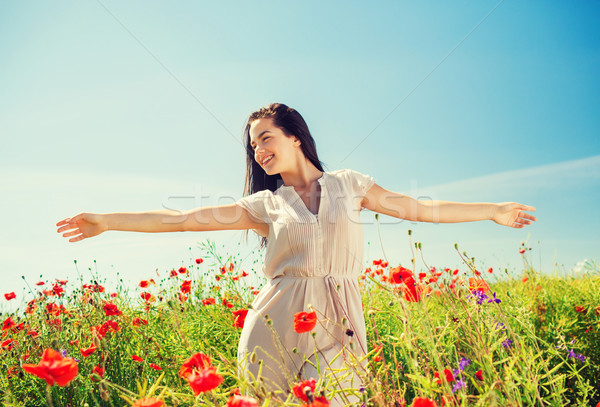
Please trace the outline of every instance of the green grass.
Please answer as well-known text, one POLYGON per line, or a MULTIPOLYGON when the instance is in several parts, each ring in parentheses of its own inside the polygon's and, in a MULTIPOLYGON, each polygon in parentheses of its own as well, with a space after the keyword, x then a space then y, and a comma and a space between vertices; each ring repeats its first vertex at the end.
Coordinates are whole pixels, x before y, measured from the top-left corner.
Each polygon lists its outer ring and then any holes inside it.
MULTIPOLYGON (((600 271, 596 264, 587 264, 587 272, 576 277, 540 275, 526 263, 521 276, 510 276, 482 270, 480 278, 490 280, 486 298, 470 290, 468 277, 477 277, 473 260, 461 255, 466 266, 458 272, 427 269, 421 285, 431 291, 418 302, 407 301, 401 286, 381 279, 389 275, 393 265, 385 267, 372 265, 360 281, 369 341, 369 372, 362 375, 367 387, 360 393, 366 406, 410 405, 415 397, 426 397, 441 405, 480 406, 594 406, 600 399, 600 271), (433 375, 446 369, 453 371, 454 382, 437 381, 433 375), (480 370, 482 381, 475 376, 480 370)), ((170 278, 168 273, 146 288, 119 288, 114 299, 109 293, 82 287, 84 281, 53 284, 66 290, 60 296, 43 294, 42 289, 51 290, 53 281, 39 288, 30 282, 36 309, 1 315, 2 322, 10 318, 17 326, 3 330, 0 366, 0 396, 4 406, 39 406, 51 399, 55 406, 127 406, 122 396, 135 400, 147 394, 149 387, 170 406, 226 405, 231 391, 236 388, 255 395, 262 406, 283 405, 262 395, 258 385, 237 376, 236 358, 240 329, 234 327, 232 311, 248 308, 254 297, 244 277, 232 278, 241 274, 235 263, 218 256, 210 243, 203 246, 216 262, 214 266, 189 264, 185 273, 170 278), (66 351, 67 355, 78 359, 79 375, 66 387, 53 386, 47 390, 45 381, 22 370, 22 363, 37 364, 45 348, 66 351), (186 381, 179 376, 179 370, 186 359, 198 352, 207 353, 225 380, 218 388, 195 397, 186 381), (108 320, 117 321, 120 331, 108 332, 104 338, 93 337, 91 327, 100 326, 108 320), (107 301, 116 304, 122 315, 107 316, 103 306, 107 301), (95 365, 105 367, 104 379, 95 381, 89 378, 95 365), (183 280, 191 280, 191 290, 187 299, 180 296, 183 280), (79 349, 89 347, 94 342, 98 350, 84 358, 79 349), (132 326, 135 317, 147 320, 147 325, 132 326), (215 298, 216 305, 202 305, 202 299, 215 298), (146 302, 140 296, 144 291, 153 296, 146 302), (214 277, 221 274, 221 266, 226 270, 218 283, 214 277), (139 355, 144 361, 135 362, 130 355, 139 355), (54 314, 48 312, 50 303, 56 304, 54 314), (231 304, 231 309, 223 304, 223 297, 231 304), (151 363, 159 366, 161 370, 152 369, 151 363)), ((317 387, 328 399, 337 388, 320 380, 317 387)), ((300 401, 291 395, 285 405, 301 405, 300 401)))

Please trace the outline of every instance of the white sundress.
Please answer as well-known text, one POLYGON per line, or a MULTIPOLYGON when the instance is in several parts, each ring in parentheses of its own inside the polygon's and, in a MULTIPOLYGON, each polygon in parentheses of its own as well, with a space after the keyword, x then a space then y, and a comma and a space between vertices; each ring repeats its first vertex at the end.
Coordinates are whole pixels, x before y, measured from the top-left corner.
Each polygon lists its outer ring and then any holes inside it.
MULTIPOLYGON (((282 185, 275 192, 264 190, 239 199, 236 204, 247 210, 251 216, 269 224, 269 231, 263 269, 268 281, 255 298, 245 320, 238 348, 238 371, 250 380, 255 380, 261 367, 257 361, 262 360, 261 376, 267 391, 283 391, 281 398, 285 400, 288 390, 301 379, 320 378, 317 369, 305 360, 316 364, 316 349, 321 376, 333 381, 344 389, 358 389, 362 384, 357 375, 358 371, 366 372, 366 360, 359 362, 348 355, 361 359, 367 352, 366 329, 358 281, 363 269, 363 231, 359 213, 361 200, 375 182, 373 178, 350 169, 325 172, 318 180, 322 189, 318 214, 310 212, 293 187, 282 185), (294 314, 310 310, 309 305, 316 311, 318 323, 313 330, 317 335, 313 338, 311 332, 297 333, 294 329, 294 314), (273 322, 269 327, 265 315, 273 322)), ((345 397, 336 396, 330 401, 332 406, 356 403, 360 399, 348 393, 345 397)))

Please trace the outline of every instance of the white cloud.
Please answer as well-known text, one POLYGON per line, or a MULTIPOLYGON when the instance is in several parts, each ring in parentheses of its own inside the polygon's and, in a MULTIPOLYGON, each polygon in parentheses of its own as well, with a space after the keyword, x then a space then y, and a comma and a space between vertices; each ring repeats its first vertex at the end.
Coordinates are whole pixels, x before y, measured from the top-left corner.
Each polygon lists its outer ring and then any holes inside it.
POLYGON ((422 196, 430 196, 434 199, 450 199, 442 197, 459 196, 463 200, 492 195, 499 193, 506 194, 506 192, 517 194, 524 192, 539 192, 550 189, 556 189, 561 186, 576 187, 587 186, 597 184, 600 180, 600 155, 585 158, 499 173, 456 181, 448 183, 419 188, 418 193, 422 196))

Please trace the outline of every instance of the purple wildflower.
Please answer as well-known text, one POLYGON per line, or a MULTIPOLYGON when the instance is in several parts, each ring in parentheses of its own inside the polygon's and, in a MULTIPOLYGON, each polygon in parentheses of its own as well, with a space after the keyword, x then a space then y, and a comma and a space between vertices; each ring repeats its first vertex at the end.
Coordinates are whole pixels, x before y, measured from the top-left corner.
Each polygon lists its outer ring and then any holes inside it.
POLYGON ((576 354, 573 349, 570 349, 568 353, 568 357, 571 358, 575 358, 583 362, 585 361, 585 356, 582 354, 576 354))
POLYGON ((470 294, 469 294, 467 298, 476 298, 477 303, 480 305, 482 304, 484 300, 488 298, 487 295, 480 290, 472 290, 470 294))
POLYGON ((463 357, 459 363, 458 370, 462 372, 471 362, 470 359, 467 359, 463 357))
POLYGON ((496 298, 496 294, 494 291, 493 296, 493 298, 490 298, 488 301, 488 303, 494 302, 496 303, 500 303, 501 301, 500 299, 496 298))
POLYGON ((60 351, 60 355, 61 354, 63 358, 67 356, 67 350, 65 349, 61 349, 60 351))
POLYGON ((512 346, 513 342, 512 340, 507 338, 506 340, 502 342, 502 346, 507 347, 505 348, 510 348, 512 346))
POLYGON ((466 382, 460 379, 458 380, 457 380, 453 386, 452 391, 453 394, 458 390, 466 387, 466 382))

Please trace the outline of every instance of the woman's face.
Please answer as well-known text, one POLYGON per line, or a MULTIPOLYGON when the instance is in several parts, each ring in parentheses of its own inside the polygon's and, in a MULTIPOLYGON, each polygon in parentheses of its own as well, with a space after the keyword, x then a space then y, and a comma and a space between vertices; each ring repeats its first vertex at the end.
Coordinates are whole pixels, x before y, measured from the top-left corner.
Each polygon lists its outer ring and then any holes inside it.
POLYGON ((252 122, 249 130, 251 146, 254 150, 254 158, 267 174, 271 175, 285 172, 289 168, 296 167, 297 155, 302 150, 295 148, 300 146, 299 140, 294 136, 289 137, 285 135, 283 131, 273 125, 271 118, 262 118, 252 122))

